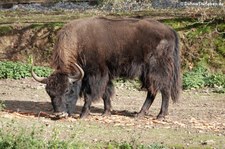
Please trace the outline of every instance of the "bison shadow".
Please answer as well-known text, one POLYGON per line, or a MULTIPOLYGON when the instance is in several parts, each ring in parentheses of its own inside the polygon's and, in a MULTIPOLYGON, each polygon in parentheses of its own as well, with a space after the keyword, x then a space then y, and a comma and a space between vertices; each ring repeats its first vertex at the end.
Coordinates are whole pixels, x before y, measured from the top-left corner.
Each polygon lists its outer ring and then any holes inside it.
MULTIPOLYGON (((36 117, 40 117, 40 113, 52 114, 53 113, 53 109, 51 103, 49 102, 44 102, 26 101, 9 100, 5 100, 4 103, 5 106, 4 111, 11 113, 17 112, 18 113, 24 115, 32 115, 36 117)), ((131 117, 134 117, 136 113, 134 112, 130 112, 126 110, 112 110, 112 115, 119 115, 131 117)), ((103 113, 103 109, 101 108, 96 107, 92 106, 91 109, 91 113, 94 114, 99 114, 101 117, 101 113, 103 113)), ((82 106, 76 106, 76 109, 75 114, 80 114, 81 110, 82 110, 82 106)))

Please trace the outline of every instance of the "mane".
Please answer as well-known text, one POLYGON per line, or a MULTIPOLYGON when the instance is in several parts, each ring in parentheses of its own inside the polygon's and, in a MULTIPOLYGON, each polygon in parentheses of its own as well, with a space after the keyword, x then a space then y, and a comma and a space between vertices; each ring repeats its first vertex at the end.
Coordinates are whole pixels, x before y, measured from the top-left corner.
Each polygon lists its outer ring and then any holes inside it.
POLYGON ((57 40, 53 50, 52 61, 51 65, 53 69, 66 73, 71 73, 76 67, 74 63, 76 62, 76 52, 72 50, 76 49, 75 48, 74 46, 77 45, 73 42, 77 42, 76 41, 73 36, 70 35, 70 31, 71 31, 70 27, 65 26, 62 30, 60 30, 57 36, 57 40))

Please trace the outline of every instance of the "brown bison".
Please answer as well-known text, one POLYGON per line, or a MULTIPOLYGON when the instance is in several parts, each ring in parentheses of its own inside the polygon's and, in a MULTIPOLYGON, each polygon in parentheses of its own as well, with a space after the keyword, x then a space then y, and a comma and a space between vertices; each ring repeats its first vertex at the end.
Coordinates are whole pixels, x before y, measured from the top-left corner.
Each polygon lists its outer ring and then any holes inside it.
POLYGON ((46 90, 50 97, 56 116, 63 117, 74 113, 76 103, 80 95, 84 97, 84 105, 81 114, 81 118, 89 115, 91 103, 95 100, 102 98, 104 102, 104 111, 103 115, 110 115, 111 109, 111 103, 110 99, 114 92, 114 86, 112 80, 117 77, 121 77, 130 79, 139 78, 142 84, 142 88, 147 89, 147 96, 138 116, 144 116, 153 102, 158 91, 160 91, 162 96, 162 102, 160 111, 157 118, 164 118, 168 113, 169 100, 170 96, 175 103, 178 99, 180 90, 180 68, 179 45, 178 37, 175 31, 169 27, 159 22, 148 19, 134 19, 130 18, 116 19, 97 17, 98 18, 79 19, 67 24, 59 31, 53 52, 53 58, 52 65, 55 70, 48 78, 42 78, 38 77, 32 72, 33 78, 38 81, 46 84, 46 90))

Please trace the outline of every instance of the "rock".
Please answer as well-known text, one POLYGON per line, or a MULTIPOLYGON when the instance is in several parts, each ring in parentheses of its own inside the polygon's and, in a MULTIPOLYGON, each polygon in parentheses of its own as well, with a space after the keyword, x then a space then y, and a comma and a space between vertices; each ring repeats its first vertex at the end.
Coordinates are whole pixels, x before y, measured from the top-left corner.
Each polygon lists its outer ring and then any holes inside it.
POLYGON ((208 140, 204 141, 201 141, 201 144, 204 145, 214 145, 215 143, 215 141, 213 140, 208 140))

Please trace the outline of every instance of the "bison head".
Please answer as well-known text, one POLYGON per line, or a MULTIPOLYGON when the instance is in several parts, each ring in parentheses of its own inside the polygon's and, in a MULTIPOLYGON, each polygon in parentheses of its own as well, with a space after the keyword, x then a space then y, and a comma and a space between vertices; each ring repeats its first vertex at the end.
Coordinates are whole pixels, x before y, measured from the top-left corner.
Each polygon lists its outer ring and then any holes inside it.
POLYGON ((54 115, 58 118, 66 117, 71 115, 75 111, 75 107, 77 100, 79 96, 81 85, 81 81, 84 75, 84 71, 83 70, 80 66, 76 64, 76 65, 78 72, 71 74, 65 73, 60 71, 56 71, 52 73, 49 77, 38 77, 33 71, 32 69, 31 73, 33 78, 38 82, 46 84, 46 91, 50 97, 51 98, 51 102, 54 110, 54 115))

